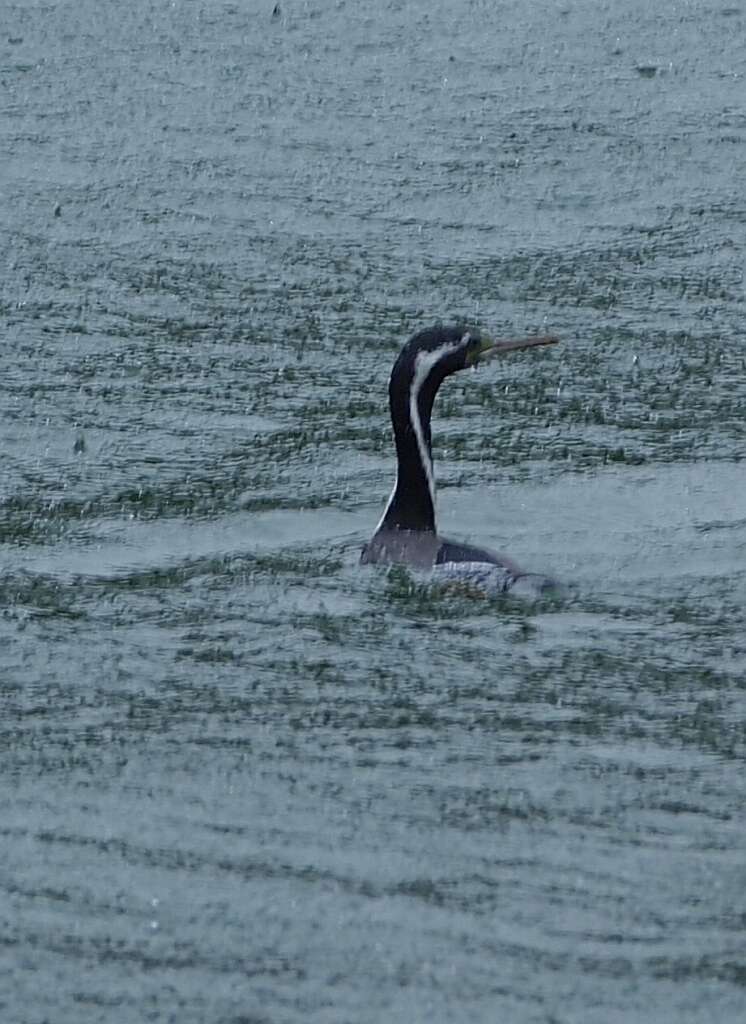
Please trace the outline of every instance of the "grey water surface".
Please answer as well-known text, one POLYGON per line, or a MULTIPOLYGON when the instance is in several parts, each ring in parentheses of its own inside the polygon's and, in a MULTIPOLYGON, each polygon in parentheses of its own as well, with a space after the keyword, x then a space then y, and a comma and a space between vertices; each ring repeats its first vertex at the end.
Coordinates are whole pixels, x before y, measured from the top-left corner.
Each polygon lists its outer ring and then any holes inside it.
POLYGON ((388 0, 374 6, 353 0, 139 0, 4 0, 0 7, 0 1014, 2 1024, 367 1022, 740 1022, 746 1020, 746 342, 746 7, 743 2, 388 0), (433 589, 402 571, 358 567, 359 548, 377 523, 394 477, 385 385, 396 350, 416 328, 460 317, 501 335, 557 332, 563 343, 552 351, 522 353, 448 381, 435 407, 434 448, 442 530, 498 549, 569 586, 562 601, 494 600, 433 589))

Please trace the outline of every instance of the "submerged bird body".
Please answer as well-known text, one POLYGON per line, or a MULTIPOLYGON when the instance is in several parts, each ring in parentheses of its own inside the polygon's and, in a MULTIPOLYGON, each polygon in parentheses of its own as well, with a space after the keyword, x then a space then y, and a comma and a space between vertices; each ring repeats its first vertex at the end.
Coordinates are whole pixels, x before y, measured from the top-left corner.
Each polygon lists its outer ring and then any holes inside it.
POLYGON ((406 343, 395 362, 389 384, 389 401, 397 455, 397 476, 389 501, 373 536, 363 549, 361 562, 379 564, 396 563, 431 571, 438 582, 480 581, 476 584, 487 591, 506 592, 522 579, 535 581, 539 589, 544 578, 523 573, 512 560, 489 550, 441 537, 435 529, 435 495, 430 426, 434 400, 440 386, 448 375, 475 365, 484 355, 555 343, 554 337, 529 338, 516 341, 496 342, 471 329, 435 327, 418 333, 406 343))

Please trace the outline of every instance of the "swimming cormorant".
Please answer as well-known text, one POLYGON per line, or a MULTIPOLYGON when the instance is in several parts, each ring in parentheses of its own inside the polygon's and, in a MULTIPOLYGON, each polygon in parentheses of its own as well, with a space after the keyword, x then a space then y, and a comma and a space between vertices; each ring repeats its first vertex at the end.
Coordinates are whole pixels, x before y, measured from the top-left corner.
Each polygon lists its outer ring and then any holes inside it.
POLYGON ((394 365, 389 382, 389 399, 397 456, 397 476, 389 501, 371 540, 363 547, 361 563, 398 563, 421 569, 431 569, 437 578, 470 580, 488 590, 502 592, 509 590, 520 580, 531 582, 534 590, 541 591, 553 585, 553 581, 522 571, 512 560, 491 551, 441 537, 435 530, 435 485, 433 471, 430 422, 434 399, 441 384, 449 374, 474 366, 484 358, 526 348, 554 344, 559 340, 551 335, 504 341, 493 339, 473 328, 437 326, 417 333, 403 347, 394 365))

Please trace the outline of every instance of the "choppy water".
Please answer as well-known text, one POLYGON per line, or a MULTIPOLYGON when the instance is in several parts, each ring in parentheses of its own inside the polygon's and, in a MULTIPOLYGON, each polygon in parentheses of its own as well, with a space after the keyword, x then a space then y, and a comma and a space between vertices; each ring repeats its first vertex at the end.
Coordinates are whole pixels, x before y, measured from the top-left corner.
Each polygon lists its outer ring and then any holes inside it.
POLYGON ((745 319, 746 11, 742 3, 646 3, 328 2, 234 3, 143 0, 123 6, 85 2, 0 4, 0 220, 2 348, 0 400, 0 1015, 10 1024, 134 1021, 225 1022, 739 1022, 746 1019, 746 639, 745 319), (500 332, 557 331, 564 343, 555 352, 524 354, 449 382, 436 406, 435 445, 442 529, 506 550, 524 566, 567 580, 574 596, 551 606, 436 595, 401 573, 358 569, 358 548, 378 519, 394 473, 384 391, 394 352, 415 328, 457 316, 500 332))

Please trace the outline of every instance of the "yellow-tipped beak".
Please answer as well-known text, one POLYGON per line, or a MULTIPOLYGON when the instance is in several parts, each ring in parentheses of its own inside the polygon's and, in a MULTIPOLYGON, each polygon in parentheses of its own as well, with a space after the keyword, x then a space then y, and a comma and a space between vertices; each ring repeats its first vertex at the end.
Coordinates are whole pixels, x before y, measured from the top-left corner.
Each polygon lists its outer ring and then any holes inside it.
POLYGON ((557 344, 560 340, 555 336, 546 335, 516 339, 503 340, 482 336, 479 349, 469 361, 473 364, 484 358, 491 358, 506 352, 541 346, 557 344))

